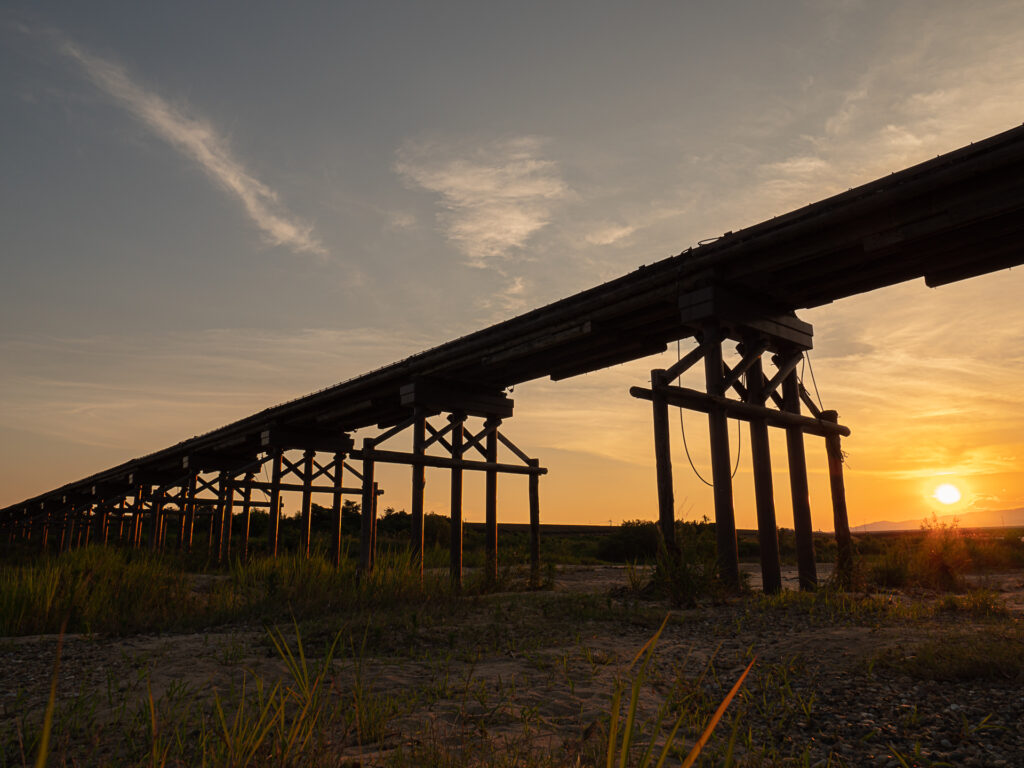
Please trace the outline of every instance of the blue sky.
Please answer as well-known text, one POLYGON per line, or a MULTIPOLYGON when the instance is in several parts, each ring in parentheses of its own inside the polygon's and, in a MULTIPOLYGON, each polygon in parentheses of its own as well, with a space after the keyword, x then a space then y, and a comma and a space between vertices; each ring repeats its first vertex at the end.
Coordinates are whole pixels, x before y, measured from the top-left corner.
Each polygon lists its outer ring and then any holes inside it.
MULTIPOLYGON (((231 3, 7 3, 0 15, 0 270, 0 505, 15 501, 596 284, 728 230, 734 230, 1020 124, 1024 99, 1024 7, 1018 2, 557 3, 231 3)), ((1022 364, 1020 274, 1015 270, 934 292, 914 284, 813 311, 822 394, 856 431, 865 489, 885 477, 896 505, 913 503, 918 473, 983 471, 1002 478, 1016 468, 1020 441, 994 423, 981 429, 982 398, 993 386, 1010 406, 1022 364), (933 419, 893 421, 924 387, 933 419), (949 438, 941 460, 906 446, 936 446, 935 430, 949 438), (956 341, 985 337, 985 351, 956 341)), ((519 388, 511 434, 553 468, 547 482, 554 520, 653 516, 648 413, 624 393, 658 362, 646 361, 557 385, 541 382, 519 388), (620 474, 622 492, 571 510, 578 483, 597 467, 620 474)), ((1017 487, 974 493, 972 505, 1022 506, 1024 496, 1017 487)), ((704 490, 679 491, 697 513, 710 510, 704 490)))

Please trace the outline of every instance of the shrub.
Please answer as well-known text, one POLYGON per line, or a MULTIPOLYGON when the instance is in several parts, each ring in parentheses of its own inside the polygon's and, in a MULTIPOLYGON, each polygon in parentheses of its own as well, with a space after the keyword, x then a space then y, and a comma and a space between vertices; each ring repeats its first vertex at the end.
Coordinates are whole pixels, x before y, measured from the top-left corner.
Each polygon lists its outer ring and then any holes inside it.
POLYGON ((597 558, 609 562, 634 562, 638 561, 649 562, 657 557, 660 538, 660 534, 656 523, 650 521, 635 520, 623 522, 616 531, 605 537, 598 546, 597 558))

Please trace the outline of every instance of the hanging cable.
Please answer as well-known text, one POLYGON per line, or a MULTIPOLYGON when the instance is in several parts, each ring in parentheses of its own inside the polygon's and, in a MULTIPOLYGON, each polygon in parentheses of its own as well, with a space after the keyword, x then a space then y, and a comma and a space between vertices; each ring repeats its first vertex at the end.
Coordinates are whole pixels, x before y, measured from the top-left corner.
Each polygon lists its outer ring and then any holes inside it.
MULTIPOLYGON (((686 455, 691 468, 698 479, 706 485, 713 488, 714 484, 705 479, 700 473, 696 467, 689 451, 685 431, 683 416, 683 406, 678 407, 681 434, 686 455)), ((734 479, 738 471, 742 449, 742 433, 741 426, 737 420, 737 454, 735 463, 730 475, 730 479, 734 479)), ((677 360, 681 358, 681 351, 680 342, 677 338, 677 360)))
POLYGON ((810 372, 815 393, 820 409, 824 411, 824 409, 816 382, 810 357, 809 350, 804 352, 804 359, 806 360, 809 372, 810 372))
POLYGON ((679 419, 684 449, 689 463, 694 473, 699 480, 706 485, 713 488, 714 487, 713 483, 708 481, 700 474, 693 461, 690 454, 687 443, 683 419, 683 408, 679 406, 679 419))

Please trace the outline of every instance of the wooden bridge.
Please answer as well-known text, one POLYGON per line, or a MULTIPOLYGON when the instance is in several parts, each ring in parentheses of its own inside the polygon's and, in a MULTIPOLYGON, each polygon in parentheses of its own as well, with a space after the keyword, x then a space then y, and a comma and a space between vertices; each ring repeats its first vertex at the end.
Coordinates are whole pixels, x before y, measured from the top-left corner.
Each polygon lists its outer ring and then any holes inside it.
POLYGON ((301 491, 302 548, 309 554, 312 494, 329 494, 337 523, 333 557, 340 558, 342 496, 349 493, 362 499, 360 568, 374 567, 378 464, 403 464, 411 467, 413 551, 423 551, 423 485, 426 466, 451 471, 451 573, 457 583, 462 573, 462 481, 465 470, 485 472, 487 569, 497 568, 497 483, 499 474, 528 474, 532 563, 539 564, 539 478, 547 471, 503 432, 514 406, 506 392, 512 385, 543 377, 559 380, 664 351, 672 341, 691 339, 694 346, 670 369, 652 371, 651 382, 630 392, 652 402, 660 525, 672 549, 674 507, 667 408, 671 405, 705 412, 709 420, 720 575, 727 584, 739 583, 727 419, 749 422, 764 584, 769 592, 781 587, 768 427, 785 429, 801 585, 809 589, 816 584, 804 448, 805 435, 823 436, 828 451, 840 573, 850 565, 840 439, 849 433, 832 411, 819 411, 799 381, 796 368, 812 343, 812 328, 794 312, 921 276, 932 287, 1024 263, 1024 126, 641 268, 615 280, 307 396, 283 404, 0 510, 0 523, 8 541, 35 542, 42 551, 116 540, 136 546, 192 548, 197 518, 208 518, 209 545, 221 560, 228 558, 236 504, 245 522, 241 540, 247 549, 251 509, 269 508, 268 549, 277 554, 282 491, 301 491), (700 362, 706 375, 703 391, 677 386, 676 378, 700 362), (723 362, 722 344, 737 341, 742 360, 731 368, 723 362), (410 430, 412 451, 391 450, 388 441, 410 430), (357 445, 351 435, 358 430, 376 431, 357 445), (255 479, 264 466, 270 468, 270 481, 255 479))

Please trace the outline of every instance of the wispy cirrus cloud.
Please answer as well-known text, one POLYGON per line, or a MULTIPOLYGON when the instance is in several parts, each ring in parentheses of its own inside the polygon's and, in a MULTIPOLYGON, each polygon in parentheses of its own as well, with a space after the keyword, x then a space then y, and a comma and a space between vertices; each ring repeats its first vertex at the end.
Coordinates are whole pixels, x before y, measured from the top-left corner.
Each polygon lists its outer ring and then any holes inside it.
POLYGON ((967 6, 949 8, 924 23, 907 10, 895 5, 889 20, 896 33, 890 34, 881 48, 888 53, 868 64, 846 91, 835 95, 831 111, 824 115, 819 129, 802 135, 803 147, 788 156, 767 161, 756 171, 755 193, 776 214, 955 149, 967 143, 1016 126, 1020 121, 1019 106, 1024 95, 1024 61, 1018 33, 1024 14, 1017 2, 995 2, 985 10, 997 22, 966 36, 961 30, 972 27, 976 12, 967 6), (902 32, 908 28, 916 29, 911 43, 902 32))
POLYGON ((408 142, 398 150, 394 169, 409 184, 439 194, 441 210, 437 216, 446 236, 465 256, 468 264, 475 267, 487 267, 525 245, 530 238, 550 222, 556 204, 570 194, 556 162, 543 157, 544 139, 527 136, 471 147, 459 146, 437 142, 408 142))
POLYGON ((233 155, 226 139, 202 118, 188 114, 133 80, 121 65, 91 53, 62 34, 51 31, 48 36, 53 40, 58 51, 76 63, 97 88, 118 103, 151 131, 201 168, 214 183, 237 198, 252 221, 261 231, 267 242, 288 248, 295 252, 306 252, 324 256, 326 251, 310 225, 293 216, 284 209, 276 192, 257 178, 233 155))

